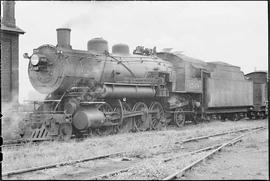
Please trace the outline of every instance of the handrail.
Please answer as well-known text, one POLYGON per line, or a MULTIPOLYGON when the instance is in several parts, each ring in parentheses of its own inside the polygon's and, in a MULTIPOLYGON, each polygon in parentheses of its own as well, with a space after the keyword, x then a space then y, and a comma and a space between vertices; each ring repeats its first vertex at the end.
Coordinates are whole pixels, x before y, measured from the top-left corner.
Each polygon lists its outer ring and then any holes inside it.
POLYGON ((48 113, 52 114, 57 113, 64 113, 64 111, 24 111, 22 112, 31 113, 42 113, 47 114, 48 113))
POLYGON ((117 59, 111 55, 107 52, 105 52, 105 55, 117 61, 117 63, 119 63, 125 67, 130 73, 133 77, 136 77, 134 73, 121 61, 117 59))
POLYGON ((80 102, 80 104, 104 104, 106 102, 80 102))
POLYGON ((65 91, 61 97, 59 102, 57 104, 54 109, 55 112, 58 107, 63 98, 67 92, 65 91))
POLYGON ((110 82, 104 82, 105 85, 115 85, 130 86, 151 86, 152 84, 145 83, 145 84, 140 83, 136 84, 132 84, 131 82, 131 84, 119 82, 114 83, 110 82))
POLYGON ((31 100, 24 100, 23 102, 37 103, 50 102, 57 102, 62 100, 45 100, 41 101, 31 100))

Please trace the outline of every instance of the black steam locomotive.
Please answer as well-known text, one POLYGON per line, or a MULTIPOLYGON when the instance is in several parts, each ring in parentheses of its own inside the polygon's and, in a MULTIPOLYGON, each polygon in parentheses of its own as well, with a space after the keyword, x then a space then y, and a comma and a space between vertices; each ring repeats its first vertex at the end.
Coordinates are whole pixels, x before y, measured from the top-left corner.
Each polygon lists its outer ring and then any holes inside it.
POLYGON ((119 132, 140 131, 159 129, 169 124, 175 124, 180 127, 187 121, 195 121, 209 119, 213 117, 221 119, 232 119, 236 120, 247 115, 251 118, 266 116, 266 80, 259 82, 255 89, 251 74, 247 75, 251 78, 249 80, 238 67, 222 62, 206 62, 186 56, 179 52, 156 52, 155 47, 153 50, 138 46, 131 55, 128 46, 124 44, 117 44, 112 47, 112 54, 108 50, 108 42, 101 38, 95 38, 87 42, 87 50, 73 50, 70 44, 70 29, 60 27, 57 31, 57 46, 43 45, 33 50, 33 55, 24 54, 24 57, 30 59, 28 70, 30 80, 34 88, 39 92, 48 95, 43 102, 34 102, 36 108, 26 116, 20 125, 22 138, 36 140, 60 138, 69 139, 72 135, 79 136, 92 134, 105 135, 119 132), (260 101, 254 101, 254 93, 260 94, 260 101))

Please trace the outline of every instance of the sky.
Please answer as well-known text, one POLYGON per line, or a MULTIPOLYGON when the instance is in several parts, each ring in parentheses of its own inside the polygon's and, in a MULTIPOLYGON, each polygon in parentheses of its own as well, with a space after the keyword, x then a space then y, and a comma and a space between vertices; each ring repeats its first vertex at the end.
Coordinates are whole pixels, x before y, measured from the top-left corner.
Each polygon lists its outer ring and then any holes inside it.
POLYGON ((23 58, 23 53, 32 54, 33 50, 43 44, 49 44, 56 45, 56 29, 62 27, 67 27, 71 28, 71 42, 72 48, 86 50, 87 48, 87 41, 96 37, 102 37, 108 41, 110 50, 112 46, 117 43, 124 43, 129 45, 131 52, 139 45, 151 48, 156 46, 158 51, 164 48, 173 48, 173 51, 182 51, 185 55, 205 61, 221 61, 241 67, 241 69, 245 74, 257 70, 268 71, 268 36, 267 1, 205 1, 160 1, 156 2, 146 1, 130 1, 126 2, 112 1, 95 2, 91 1, 47 1, 43 2, 39 1, 17 1, 15 5, 15 11, 16 25, 25 31, 26 33, 20 36, 19 45, 19 101, 41 99, 46 96, 39 94, 34 89, 29 81, 27 72, 28 60, 23 58))

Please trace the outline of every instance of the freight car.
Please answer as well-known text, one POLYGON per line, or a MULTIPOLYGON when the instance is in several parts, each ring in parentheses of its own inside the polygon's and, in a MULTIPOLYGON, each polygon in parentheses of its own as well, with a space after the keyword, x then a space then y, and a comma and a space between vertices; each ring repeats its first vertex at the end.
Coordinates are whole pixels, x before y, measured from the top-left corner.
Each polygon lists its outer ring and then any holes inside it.
POLYGON ((248 74, 246 74, 246 77, 253 81, 253 105, 248 111, 247 116, 251 119, 265 118, 268 114, 268 89, 267 72, 261 71, 256 71, 248 74))
POLYGON ((38 140, 59 138, 68 139, 73 135, 78 136, 93 134, 106 135, 118 132, 141 131, 152 129, 159 129, 169 124, 183 125, 187 120, 192 121, 208 119, 212 116, 226 118, 231 117, 235 119, 247 112, 253 104, 253 81, 247 79, 238 67, 220 62, 206 62, 192 58, 176 52, 172 53, 166 52, 155 52, 155 48, 151 50, 138 47, 130 54, 128 45, 122 44, 117 44, 112 47, 112 54, 108 50, 108 42, 101 38, 95 38, 87 42, 87 50, 74 50, 70 44, 70 28, 59 28, 57 32, 57 46, 49 45, 42 45, 33 51, 33 55, 23 54, 29 61, 28 72, 30 81, 36 90, 47 95, 43 102, 34 102, 35 110, 27 115, 20 124, 21 136, 26 139, 38 140))

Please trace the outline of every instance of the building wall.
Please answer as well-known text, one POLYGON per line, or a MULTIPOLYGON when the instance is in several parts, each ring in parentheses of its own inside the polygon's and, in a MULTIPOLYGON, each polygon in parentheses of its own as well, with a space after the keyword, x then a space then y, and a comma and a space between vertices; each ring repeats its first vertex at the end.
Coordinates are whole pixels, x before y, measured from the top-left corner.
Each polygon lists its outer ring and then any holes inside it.
POLYGON ((19 40, 18 37, 19 35, 16 33, 9 33, 1 32, 1 98, 2 102, 7 102, 14 101, 18 102, 18 65, 18 47, 19 40), (16 99, 14 100, 11 99, 16 99))

